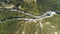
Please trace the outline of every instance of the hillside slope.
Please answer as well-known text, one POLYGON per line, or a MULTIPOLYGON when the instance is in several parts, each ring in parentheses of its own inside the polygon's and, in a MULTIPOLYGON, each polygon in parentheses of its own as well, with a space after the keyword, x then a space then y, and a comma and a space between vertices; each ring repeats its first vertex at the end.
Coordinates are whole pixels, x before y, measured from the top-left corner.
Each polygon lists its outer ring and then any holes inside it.
POLYGON ((33 1, 30 0, 30 3, 29 0, 28 1, 27 0, 26 1, 25 0, 23 1, 23 0, 3 0, 3 1, 2 0, 0 1, 0 34, 60 34, 60 1, 59 0, 36 0, 36 3, 33 1), (49 13, 47 13, 47 15, 45 13, 49 11, 53 12, 53 11, 57 13, 57 15, 53 15, 52 17, 48 17, 48 16, 50 16, 51 13, 49 12, 49 13), (6 8, 7 6, 10 6, 11 7, 11 5, 10 4, 13 4, 14 6, 13 8, 9 8, 10 7, 6 8), (6 7, 3 6, 6 6, 6 7), (2 8, 3 7, 3 8, 2 8), (47 17, 46 17, 47 16, 47 17), (46 18, 45 18, 46 17, 46 18))

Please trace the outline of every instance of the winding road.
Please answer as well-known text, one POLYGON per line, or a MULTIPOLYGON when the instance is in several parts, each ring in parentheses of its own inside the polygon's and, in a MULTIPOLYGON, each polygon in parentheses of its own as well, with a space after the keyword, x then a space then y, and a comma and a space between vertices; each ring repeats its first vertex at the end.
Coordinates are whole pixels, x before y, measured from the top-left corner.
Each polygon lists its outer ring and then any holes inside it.
MULTIPOLYGON (((35 19, 26 18, 22 18, 16 17, 18 18, 12 18, 14 17, 7 19, 9 18, 3 19, 5 20, 0 20, 0 22, 4 22, 8 20, 14 20, 12 19, 17 20, 23 20, 34 21, 35 22, 37 20, 41 20, 48 17, 52 17, 50 16, 46 16, 46 13, 40 16, 37 16, 27 13, 24 12, 16 9, 7 9, 8 10, 12 11, 19 12, 23 14, 24 14, 35 17, 35 19)), ((2 8, 0 8, 0 10, 5 10, 2 8)), ((5 9, 6 11, 6 7, 5 9)))

